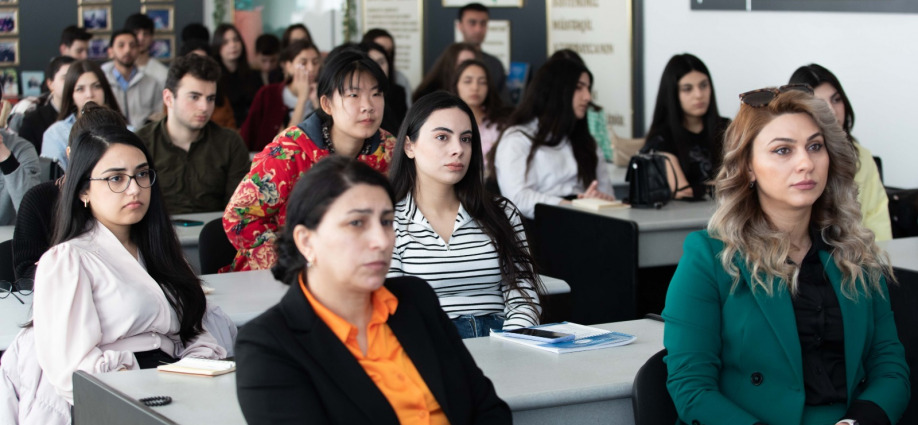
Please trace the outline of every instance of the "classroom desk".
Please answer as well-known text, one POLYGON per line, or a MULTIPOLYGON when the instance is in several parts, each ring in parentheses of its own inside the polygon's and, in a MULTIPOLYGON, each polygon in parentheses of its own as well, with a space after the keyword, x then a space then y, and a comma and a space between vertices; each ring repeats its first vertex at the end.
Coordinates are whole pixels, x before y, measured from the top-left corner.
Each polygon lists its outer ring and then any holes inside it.
MULTIPOLYGON (((206 285, 214 288, 214 292, 206 296, 209 302, 218 305, 238 327, 248 322, 279 302, 289 287, 274 278, 269 270, 257 270, 220 274, 213 274, 200 276, 206 285)), ((570 292, 570 287, 562 280, 546 276, 541 276, 542 281, 549 295, 561 294, 570 292)))
POLYGON ((886 251, 889 255, 891 264, 894 268, 918 273, 918 237, 911 237, 907 238, 903 238, 877 242, 878 246, 886 251))
MULTIPOLYGON (((199 238, 203 225, 196 226, 174 226, 181 245, 185 254, 195 273, 200 273, 199 238)), ((199 213, 179 214, 172 217, 176 219, 180 219, 200 221, 205 224, 215 219, 221 218, 223 214, 222 210, 215 212, 207 212, 199 213)))
MULTIPOLYGON (((484 374, 491 379, 499 396, 510 405, 516 424, 633 424, 631 389, 637 371, 649 357, 662 349, 663 323, 644 319, 635 321, 598 325, 605 328, 637 335, 639 339, 627 346, 560 355, 536 350, 509 342, 479 338, 464 341, 484 374)), ((178 424, 218 423, 228 425, 245 423, 236 399, 234 373, 210 378, 161 373, 152 369, 91 375, 79 371, 75 377, 75 423, 101 424, 130 422, 138 425, 171 423, 178 424), (136 399, 156 395, 168 395, 174 399, 170 405, 151 408, 137 404, 136 399)))

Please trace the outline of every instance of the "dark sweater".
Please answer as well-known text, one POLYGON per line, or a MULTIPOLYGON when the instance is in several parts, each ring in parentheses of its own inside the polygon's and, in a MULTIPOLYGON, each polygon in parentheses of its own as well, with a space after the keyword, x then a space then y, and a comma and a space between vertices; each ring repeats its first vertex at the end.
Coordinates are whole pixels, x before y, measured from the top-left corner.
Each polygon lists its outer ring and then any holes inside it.
POLYGON ((60 190, 53 180, 36 185, 24 195, 20 205, 15 225, 13 239, 13 259, 16 278, 34 278, 37 260, 50 248, 54 224, 54 214, 57 206, 60 190))
POLYGON ((25 114, 19 131, 19 135, 32 143, 35 147, 37 152, 41 152, 41 147, 44 133, 50 125, 57 121, 58 113, 49 100, 48 102, 25 114))

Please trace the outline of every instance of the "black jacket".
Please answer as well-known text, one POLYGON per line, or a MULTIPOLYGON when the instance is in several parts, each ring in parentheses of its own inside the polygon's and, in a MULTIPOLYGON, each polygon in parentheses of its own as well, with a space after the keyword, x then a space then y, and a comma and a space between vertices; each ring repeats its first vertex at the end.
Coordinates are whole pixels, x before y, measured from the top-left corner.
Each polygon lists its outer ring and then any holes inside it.
MULTIPOLYGON (((237 394, 241 408, 249 424, 398 424, 398 418, 385 397, 346 347, 315 313, 298 285, 293 285, 278 304, 241 328, 236 344, 237 394)), ((475 424, 507 424, 512 422, 509 407, 496 394, 492 384, 476 365, 454 327, 440 307, 436 295, 425 281, 413 277, 388 278, 385 285, 398 299, 398 307, 387 323, 412 361, 452 425, 475 424)))

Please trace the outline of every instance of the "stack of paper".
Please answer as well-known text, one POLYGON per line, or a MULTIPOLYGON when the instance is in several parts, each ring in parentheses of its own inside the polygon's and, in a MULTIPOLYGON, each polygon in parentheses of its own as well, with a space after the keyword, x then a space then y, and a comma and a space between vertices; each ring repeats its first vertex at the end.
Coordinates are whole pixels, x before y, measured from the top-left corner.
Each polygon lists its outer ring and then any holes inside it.
POLYGON ((203 359, 199 358, 184 358, 176 363, 158 366, 156 370, 167 372, 209 376, 216 376, 232 372, 236 370, 235 362, 231 361, 203 359))
POLYGON ((593 198, 584 198, 580 199, 575 199, 572 201, 572 205, 578 208, 594 211, 602 211, 614 209, 629 208, 629 205, 617 200, 615 201, 610 201, 593 198))
POLYGON ((491 337, 557 353, 565 353, 598 349, 626 345, 634 341, 636 337, 632 335, 610 331, 598 328, 566 322, 542 325, 532 328, 575 335, 575 339, 571 341, 558 343, 548 343, 506 336, 503 331, 491 329, 491 337))

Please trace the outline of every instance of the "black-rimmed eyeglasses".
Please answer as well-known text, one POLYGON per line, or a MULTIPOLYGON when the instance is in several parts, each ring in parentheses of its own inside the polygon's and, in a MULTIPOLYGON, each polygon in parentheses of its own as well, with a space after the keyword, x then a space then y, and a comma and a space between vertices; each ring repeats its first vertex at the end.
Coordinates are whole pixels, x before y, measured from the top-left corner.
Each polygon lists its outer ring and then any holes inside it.
POLYGON ((102 178, 87 178, 91 181, 106 181, 111 191, 115 193, 123 193, 130 185, 131 180, 135 180, 139 187, 144 188, 149 188, 155 183, 156 177, 155 170, 151 169, 141 171, 134 175, 130 175, 122 173, 102 178))

